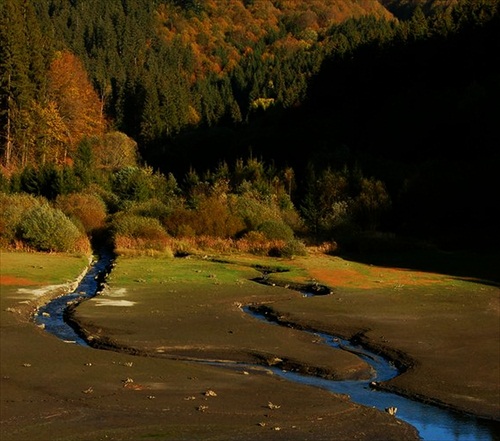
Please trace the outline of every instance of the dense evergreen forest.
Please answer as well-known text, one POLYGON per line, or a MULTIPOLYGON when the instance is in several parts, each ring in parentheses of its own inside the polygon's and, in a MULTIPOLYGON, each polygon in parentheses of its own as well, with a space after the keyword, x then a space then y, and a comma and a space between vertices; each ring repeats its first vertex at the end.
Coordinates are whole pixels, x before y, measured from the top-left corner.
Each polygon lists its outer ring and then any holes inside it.
POLYGON ((303 254, 304 242, 329 244, 327 249, 338 252, 395 249, 433 244, 450 249, 493 249, 500 244, 500 236, 493 216, 498 200, 497 174, 500 164, 500 29, 498 0, 163 0, 69 0, 0 0, 0 72, 1 190, 0 239, 2 245, 47 250, 77 249, 88 246, 87 238, 111 232, 118 249, 182 253, 194 247, 236 248, 274 255, 303 254))

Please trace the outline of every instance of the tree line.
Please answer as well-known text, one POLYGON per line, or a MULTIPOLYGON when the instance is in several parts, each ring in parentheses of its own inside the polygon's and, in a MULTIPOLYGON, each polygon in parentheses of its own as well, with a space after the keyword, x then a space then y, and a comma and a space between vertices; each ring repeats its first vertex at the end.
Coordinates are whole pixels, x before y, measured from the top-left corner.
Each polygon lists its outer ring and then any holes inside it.
MULTIPOLYGON (((432 237, 454 224, 461 235, 467 223, 479 228, 489 222, 487 189, 493 187, 490 171, 496 166, 493 146, 498 137, 493 129, 499 111, 487 111, 498 95, 494 55, 498 45, 498 2, 461 0, 452 8, 435 1, 417 8, 410 2, 384 2, 392 14, 375 2, 354 18, 336 17, 326 2, 314 2, 305 10, 302 2, 289 2, 287 11, 277 2, 231 2, 231 9, 220 9, 221 2, 98 1, 66 2, 58 0, 4 0, 0 18, 2 169, 0 182, 3 193, 13 195, 27 193, 47 201, 52 210, 71 195, 92 194, 116 223, 114 231, 131 238, 149 231, 160 237, 197 237, 206 232, 225 240, 260 239, 287 241, 308 237, 343 242, 347 248, 366 232, 389 231, 432 237), (457 147, 465 139, 477 151, 464 158, 457 147), (462 209, 462 199, 475 195, 475 209, 462 209), (251 209, 266 213, 267 217, 249 221, 251 209), (158 199, 158 206, 140 209, 136 206, 158 199), (470 186, 456 176, 465 173, 473 180, 470 186), (136 216, 132 222, 123 215, 130 209, 136 216), (269 231, 282 229, 278 239, 269 231), (488 174, 477 169, 486 165, 488 174)), ((13 242, 21 230, 5 221, 8 241, 13 242)))

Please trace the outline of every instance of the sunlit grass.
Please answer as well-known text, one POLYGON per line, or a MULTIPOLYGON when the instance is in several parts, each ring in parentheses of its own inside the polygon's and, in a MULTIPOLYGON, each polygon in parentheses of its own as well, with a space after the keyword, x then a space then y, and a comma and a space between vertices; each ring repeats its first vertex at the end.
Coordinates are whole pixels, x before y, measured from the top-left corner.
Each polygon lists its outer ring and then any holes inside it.
POLYGON ((258 275, 257 271, 248 266, 230 263, 222 263, 196 257, 184 258, 156 258, 144 256, 131 258, 118 258, 116 267, 109 279, 111 284, 123 286, 140 283, 155 284, 160 284, 173 282, 195 284, 233 284, 258 275))
POLYGON ((25 279, 38 284, 56 284, 76 279, 88 264, 88 256, 62 253, 41 253, 13 252, 1 250, 0 255, 0 273, 3 279, 10 278, 25 279))

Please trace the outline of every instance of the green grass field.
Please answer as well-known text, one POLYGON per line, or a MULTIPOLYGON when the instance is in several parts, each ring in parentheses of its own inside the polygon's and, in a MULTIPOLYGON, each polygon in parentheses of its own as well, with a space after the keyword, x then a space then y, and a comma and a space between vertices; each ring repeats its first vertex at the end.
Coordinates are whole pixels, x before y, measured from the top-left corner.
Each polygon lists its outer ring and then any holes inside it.
POLYGON ((72 255, 61 253, 36 253, 0 251, 0 275, 3 286, 19 284, 19 285, 34 284, 38 285, 63 283, 67 281, 73 281, 85 268, 88 264, 88 257, 81 255, 72 255))

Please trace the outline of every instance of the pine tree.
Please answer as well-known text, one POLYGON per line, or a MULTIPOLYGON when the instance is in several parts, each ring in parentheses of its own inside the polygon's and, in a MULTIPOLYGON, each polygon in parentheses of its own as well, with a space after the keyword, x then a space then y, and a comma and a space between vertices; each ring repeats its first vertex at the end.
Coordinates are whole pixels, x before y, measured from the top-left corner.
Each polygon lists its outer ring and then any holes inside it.
POLYGON ((27 0, 5 0, 0 5, 0 111, 2 143, 1 149, 3 162, 7 166, 18 163, 24 166, 33 155, 33 138, 31 134, 35 121, 35 117, 33 113, 34 103, 42 101, 46 93, 46 63, 47 55, 51 49, 50 40, 43 35, 31 1, 27 0))
POLYGON ((16 153, 15 148, 16 144, 15 140, 16 130, 19 126, 21 112, 28 106, 34 95, 32 85, 29 79, 29 63, 28 44, 25 33, 22 3, 20 0, 6 0, 1 4, 0 15, 0 77, 1 123, 3 155, 3 162, 8 167, 16 153))

